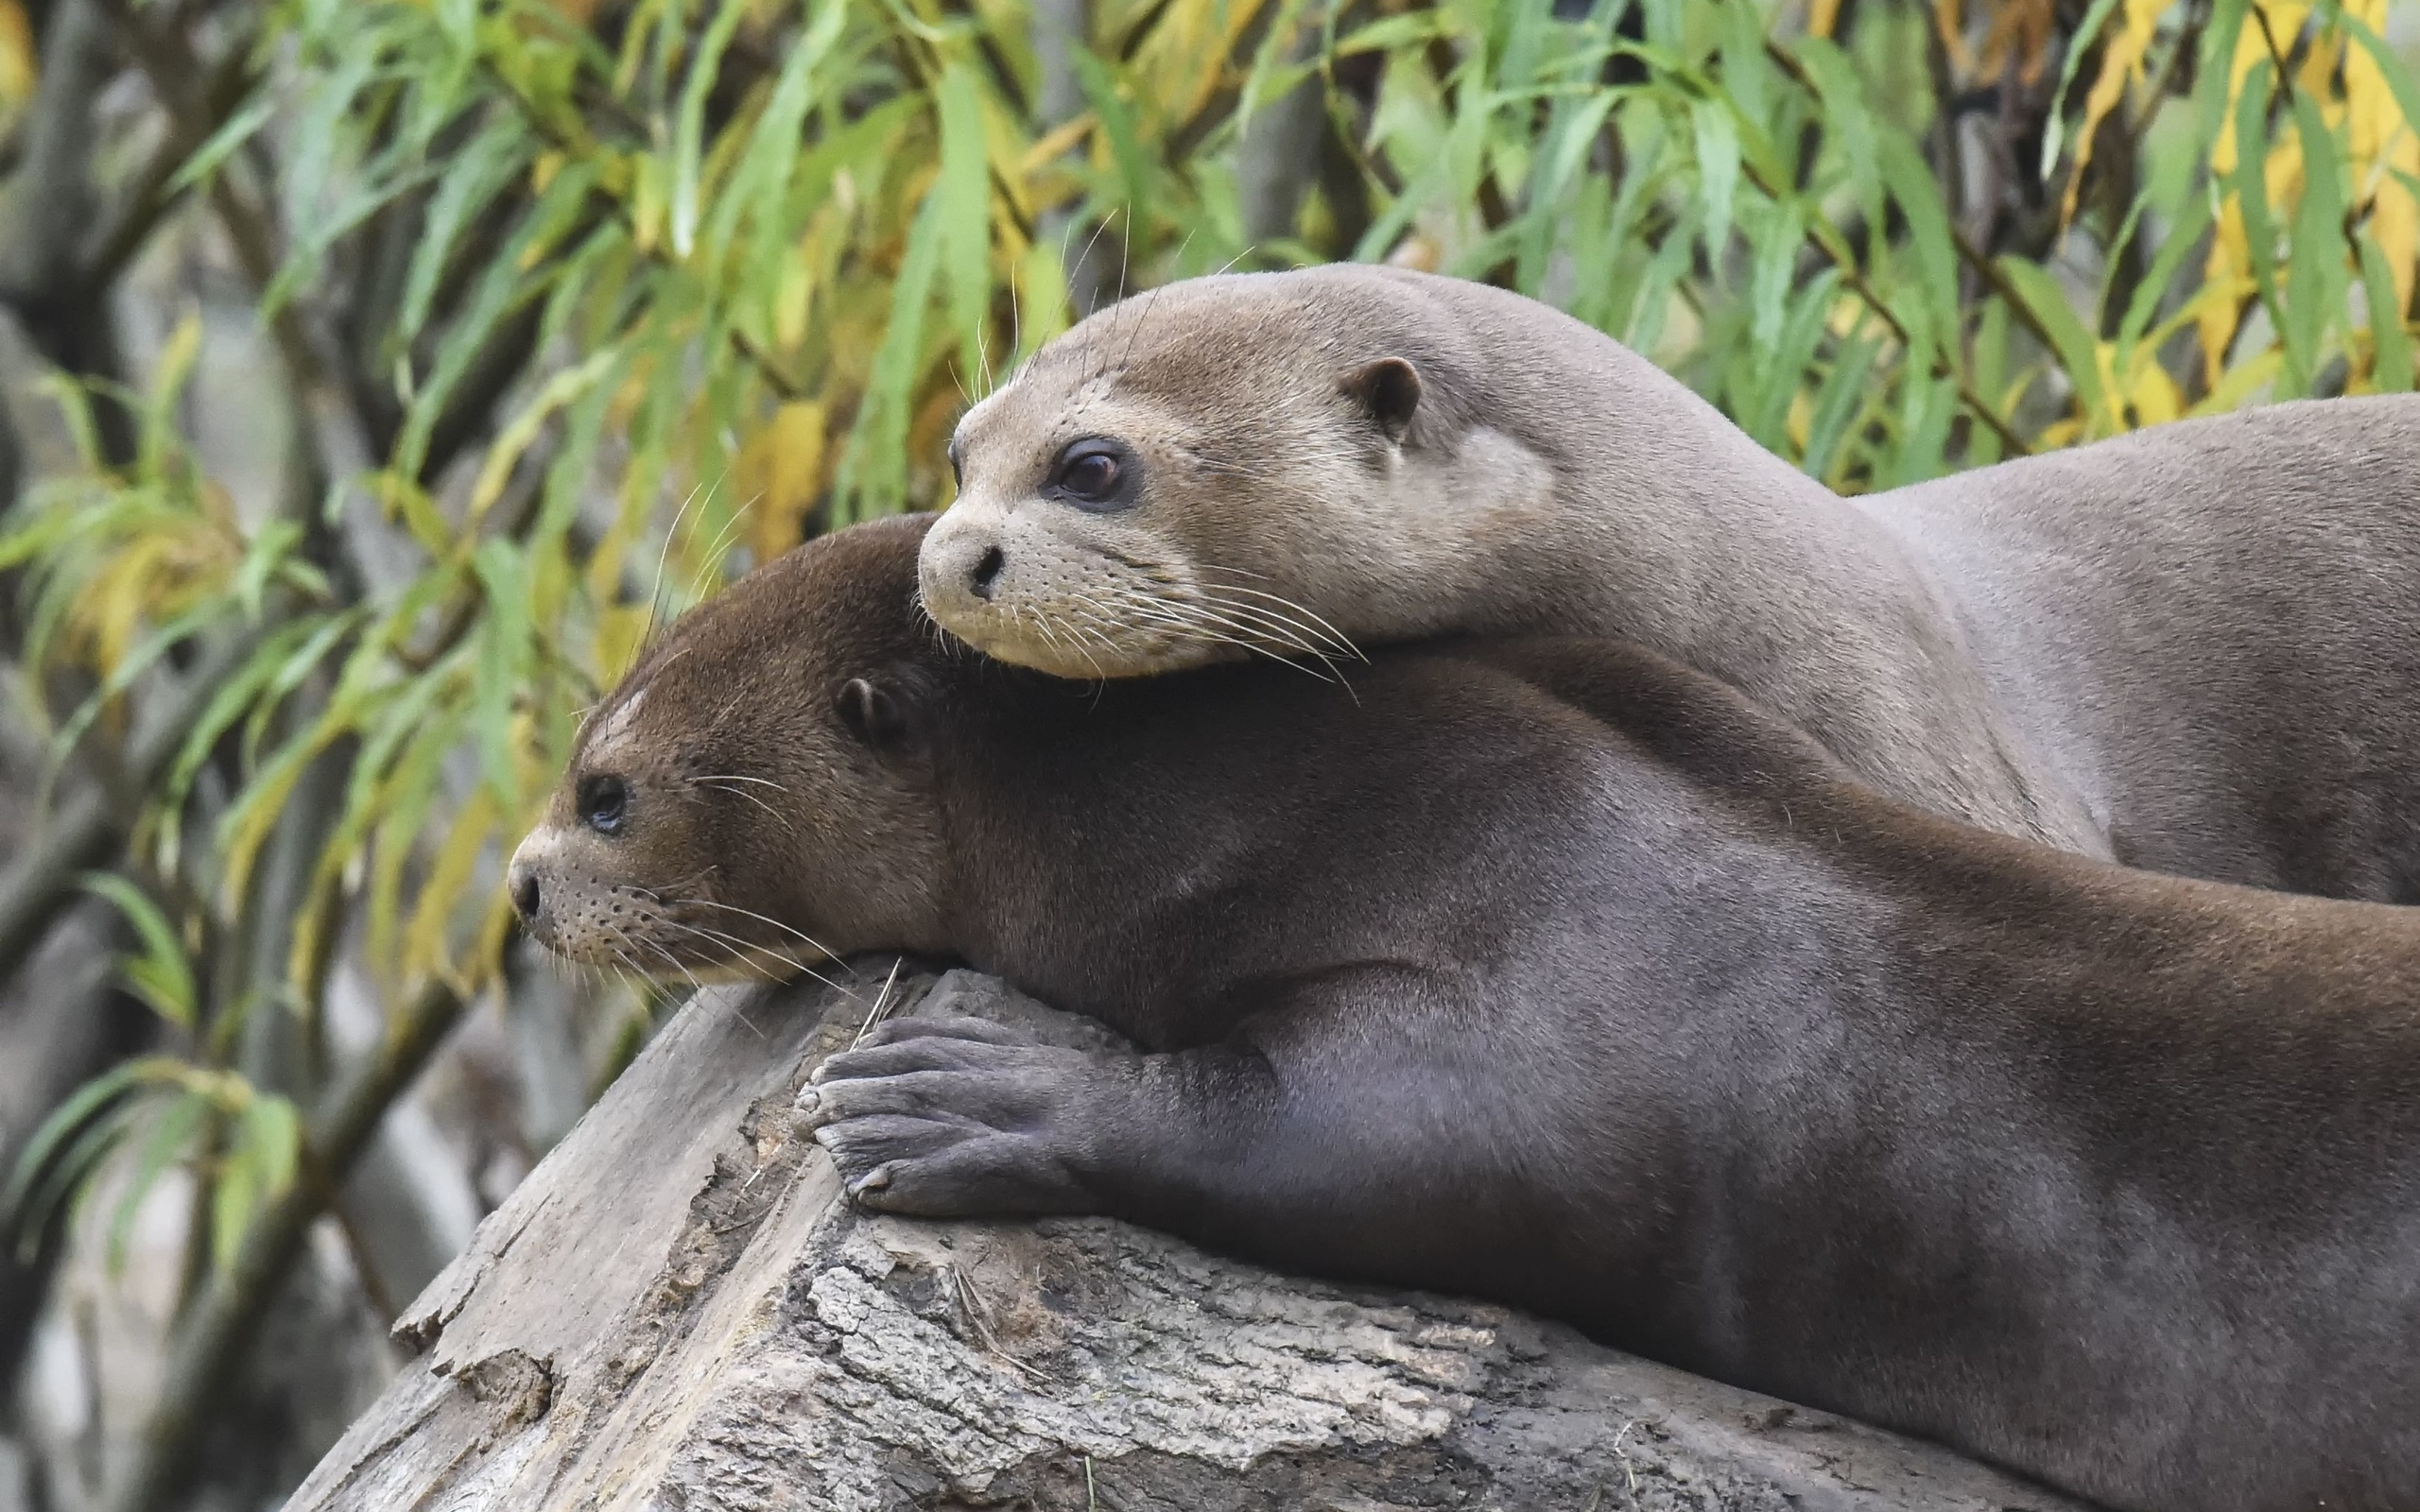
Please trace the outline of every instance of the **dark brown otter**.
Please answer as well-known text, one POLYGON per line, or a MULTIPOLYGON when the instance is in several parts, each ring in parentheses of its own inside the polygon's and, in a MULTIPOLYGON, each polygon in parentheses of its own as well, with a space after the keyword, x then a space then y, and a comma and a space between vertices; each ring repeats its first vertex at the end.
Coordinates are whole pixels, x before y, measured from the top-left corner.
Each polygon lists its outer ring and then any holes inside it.
POLYGON ((905 1021, 829 1065, 803 1112, 861 1201, 904 1213, 1109 1212, 1305 1270, 1495 1297, 1710 1376, 1936 1437, 2121 1509, 2420 1507, 2420 920, 2392 907, 2290 898, 2129 871, 1944 823, 1851 784, 1818 748, 1714 680, 1641 650, 1583 641, 1473 642, 1380 653, 1343 688, 1263 663, 1087 688, 994 665, 937 640, 912 604, 920 521, 891 521, 829 537, 765 567, 682 623, 605 709, 513 876, 533 934, 572 954, 706 968, 806 949, 912 948, 958 956, 1130 1035, 1142 1052, 1106 1057, 1022 1044, 986 1023, 905 1021))

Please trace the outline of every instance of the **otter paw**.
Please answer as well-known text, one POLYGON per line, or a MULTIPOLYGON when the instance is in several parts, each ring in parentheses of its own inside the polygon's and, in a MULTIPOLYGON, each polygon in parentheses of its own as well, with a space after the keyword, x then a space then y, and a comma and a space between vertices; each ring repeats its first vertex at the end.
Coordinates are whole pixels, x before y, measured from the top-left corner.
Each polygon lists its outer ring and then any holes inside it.
POLYGON ((1086 1053, 1036 1045, 984 1021, 907 1021, 879 1027, 891 1033, 826 1060, 797 1098, 795 1118, 832 1157, 853 1199, 879 1211, 936 1217, 1082 1212, 1093 1207, 1074 1170, 1085 1089, 1100 1074, 1099 1060, 1086 1053))

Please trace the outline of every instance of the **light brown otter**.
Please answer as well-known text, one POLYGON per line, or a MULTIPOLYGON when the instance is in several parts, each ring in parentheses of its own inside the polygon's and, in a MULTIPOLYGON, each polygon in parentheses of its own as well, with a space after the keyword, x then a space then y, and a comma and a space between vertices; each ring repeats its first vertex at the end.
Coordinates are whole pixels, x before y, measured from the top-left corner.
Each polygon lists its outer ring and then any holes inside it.
POLYGON ((1196 279, 1137 296, 1084 320, 965 415, 952 443, 963 491, 925 543, 920 591, 937 622, 997 658, 1077 679, 1152 674, 1264 649, 1304 660, 1443 631, 1618 633, 1718 676, 1811 733, 1868 782, 1942 815, 2154 869, 2333 895, 2403 902, 2420 894, 2420 397, 2291 404, 2177 425, 1849 501, 1765 452, 1690 390, 1607 336, 1545 305, 1485 285, 1377 266, 1196 279))
POLYGON ((826 538, 761 568, 680 623, 600 713, 512 880, 532 934, 584 959, 684 968, 891 946, 959 958, 1121 1031, 1141 1053, 1088 1054, 1023 1044, 985 1022, 906 1021, 826 1065, 804 1113, 860 1201, 908 1213, 1109 1212, 1291 1267, 1504 1299, 1706 1375, 1943 1439, 2126 1512, 2405 1511, 2420 1497, 2420 913, 2152 876, 1958 827, 1847 783, 1819 749, 1709 677, 1611 642, 1474 640, 1378 650, 1347 691, 1261 663, 1090 687, 1002 667, 934 638, 911 601, 921 521, 889 521, 826 538))

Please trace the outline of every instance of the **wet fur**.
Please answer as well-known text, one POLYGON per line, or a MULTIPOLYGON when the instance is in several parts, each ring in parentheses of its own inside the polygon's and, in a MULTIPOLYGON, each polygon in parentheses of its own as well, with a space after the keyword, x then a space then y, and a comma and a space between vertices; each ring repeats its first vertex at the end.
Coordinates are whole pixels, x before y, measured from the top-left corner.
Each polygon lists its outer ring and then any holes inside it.
POLYGON ((1615 341, 1546 305, 1480 284, 1383 267, 1345 266, 1184 282, 1118 303, 1081 322, 970 411, 957 433, 965 490, 926 545, 922 592, 937 620, 995 656, 1074 678, 1157 673, 1265 649, 1304 659, 1313 624, 1364 648, 1442 631, 1616 633, 1720 677, 1820 740, 1870 785, 1969 823, 2156 869, 2300 891, 2405 902, 2420 896, 2420 396, 2290 404, 2171 426, 1849 501, 1762 450, 1701 398, 1615 341), (1143 454, 1147 491, 1132 511, 1091 515, 1036 494, 1042 467, 1068 438, 1118 436, 1143 454), (1375 423, 1357 377, 1390 357, 1413 364, 1422 395, 1402 437, 1375 423), (969 565, 995 547, 1005 558, 991 600, 966 591, 969 565))
MULTIPOLYGON (((954 955, 1120 1029, 1147 1053, 1109 1057, 1028 1045, 985 1023, 898 1022, 825 1068, 805 1112, 862 1201, 908 1213, 1112 1212, 1287 1266, 1500 1297, 1704 1374, 1942 1439, 2118 1508, 2194 1512, 2420 1505, 2420 920, 2394 908, 2266 894, 2135 872, 1950 825, 1852 785, 1823 751, 1713 680, 1644 650, 1583 641, 1465 642, 1376 653, 1347 690, 1259 663, 1090 688, 1001 667, 937 642, 909 601, 922 519, 843 531, 765 567, 685 619, 616 700, 645 695, 613 746, 584 749, 563 791, 608 761, 647 773, 626 836, 581 852, 585 885, 547 872, 548 898, 708 871, 717 897, 855 949, 904 947, 954 955), (781 784, 782 840, 738 804, 652 833, 690 768, 746 772, 781 784)), ((556 834, 534 864, 558 868, 574 849, 556 834)))

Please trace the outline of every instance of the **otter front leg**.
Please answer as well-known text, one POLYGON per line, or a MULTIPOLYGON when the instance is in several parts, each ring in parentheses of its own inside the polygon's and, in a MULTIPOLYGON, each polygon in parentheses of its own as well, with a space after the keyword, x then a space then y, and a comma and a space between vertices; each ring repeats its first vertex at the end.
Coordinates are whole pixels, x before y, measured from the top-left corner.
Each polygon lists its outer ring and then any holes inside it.
POLYGON ((1084 1174, 1096 1165, 1102 1121, 1123 1101, 1141 1057, 1102 1055, 1037 1044, 1013 1030, 980 1019, 898 1020, 875 1029, 866 1045, 832 1057, 815 1072, 795 1104, 799 1120, 834 1159, 851 1196, 877 1210, 928 1216, 1095 1212, 1102 1209, 1084 1174))
POLYGON ((1409 971, 1364 968, 1269 993, 1222 1042, 1168 1054, 1091 1053, 1039 1046, 990 1022, 904 1020, 876 1031, 883 1042, 832 1057, 802 1098, 802 1116, 838 1162, 850 1192, 872 1208, 929 1216, 1089 1213, 1121 1217, 1276 1263, 1409 1284, 1481 1290, 1501 1280, 1526 1295, 1541 1278, 1504 1274, 1568 1246, 1574 1224, 1549 1152, 1574 1145, 1564 1124, 1598 1104, 1601 1081, 1549 1037, 1503 1035, 1504 1014, 1480 1010, 1449 986, 1409 971))

